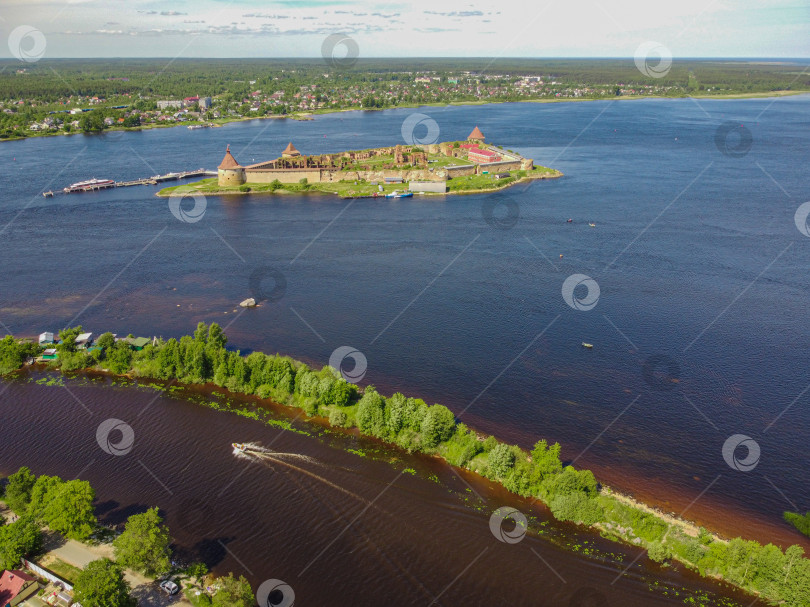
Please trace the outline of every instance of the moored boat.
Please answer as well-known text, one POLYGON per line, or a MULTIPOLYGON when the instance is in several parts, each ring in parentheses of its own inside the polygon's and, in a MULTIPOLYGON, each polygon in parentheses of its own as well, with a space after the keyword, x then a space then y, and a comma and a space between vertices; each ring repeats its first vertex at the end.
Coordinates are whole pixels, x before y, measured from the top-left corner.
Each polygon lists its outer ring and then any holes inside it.
POLYGON ((112 180, 106 179, 98 179, 95 178, 74 183, 62 190, 66 193, 89 191, 114 187, 116 183, 112 180))
POLYGON ((413 196, 413 192, 405 192, 395 191, 393 192, 384 196, 387 198, 404 198, 411 197, 413 196))

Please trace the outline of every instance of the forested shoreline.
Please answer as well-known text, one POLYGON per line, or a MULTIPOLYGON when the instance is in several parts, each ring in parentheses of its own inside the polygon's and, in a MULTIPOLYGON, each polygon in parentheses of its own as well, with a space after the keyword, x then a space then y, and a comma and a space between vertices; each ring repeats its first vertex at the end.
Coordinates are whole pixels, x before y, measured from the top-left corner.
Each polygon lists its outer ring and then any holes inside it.
MULTIPOLYGON (((96 368, 130 376, 174 381, 184 384, 203 384, 211 382, 234 393, 252 395, 327 418, 332 426, 352 428, 408 451, 443 457, 451 465, 471 470, 521 496, 542 499, 557 519, 593 527, 605 537, 645 548, 649 558, 661 564, 674 559, 706 576, 717 577, 770 601, 796 607, 810 604, 810 563, 799 544, 782 551, 778 546, 737 538, 726 541, 701 528, 694 537, 682 526, 623 502, 600 485, 591 471, 562 465, 559 444, 540 439, 530 451, 498 441, 494 436, 482 436, 458 421, 447 407, 397 393, 385 397, 372 386, 361 388, 344 380, 338 371, 326 366, 317 371, 291 357, 253 352, 246 356, 226 347, 227 337, 217 323, 199 323, 193 335, 157 341, 136 352, 126 340, 117 340, 108 332, 99 337, 90 351, 78 348, 74 342, 82 330, 81 326, 61 331, 57 359, 47 364, 64 371, 96 368)), ((0 374, 18 369, 41 348, 35 344, 20 342, 9 336, 0 341, 0 374)), ((247 407, 239 412, 260 419, 247 407)))

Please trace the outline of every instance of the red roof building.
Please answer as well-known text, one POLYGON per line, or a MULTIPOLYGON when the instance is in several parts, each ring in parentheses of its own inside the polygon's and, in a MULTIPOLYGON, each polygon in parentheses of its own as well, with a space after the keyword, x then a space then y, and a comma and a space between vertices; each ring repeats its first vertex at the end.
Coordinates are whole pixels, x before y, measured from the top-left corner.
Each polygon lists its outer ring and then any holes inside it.
POLYGON ((228 144, 226 149, 226 153, 221 163, 218 167, 218 169, 231 169, 242 168, 230 152, 228 144))
POLYGON ((501 158, 498 154, 490 150, 478 148, 471 148, 468 152, 468 159, 476 164, 494 162, 498 162, 501 158))
POLYGON ((0 605, 17 605, 34 594, 38 591, 38 585, 34 577, 30 576, 19 570, 12 570, 10 571, 4 571, 0 577, 0 605))

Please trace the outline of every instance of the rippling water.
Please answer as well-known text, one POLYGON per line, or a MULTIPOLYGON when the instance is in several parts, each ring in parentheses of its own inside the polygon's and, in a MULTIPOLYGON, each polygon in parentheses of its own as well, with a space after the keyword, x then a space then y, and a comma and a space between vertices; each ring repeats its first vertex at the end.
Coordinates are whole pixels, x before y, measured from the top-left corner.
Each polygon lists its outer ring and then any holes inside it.
MULTIPOLYGON (((687 597, 704 598, 712 604, 746 605, 751 598, 678 569, 657 567, 643 557, 622 574, 639 552, 550 519, 546 510, 468 473, 462 478, 437 459, 404 454, 348 433, 333 434, 316 424, 295 421, 296 433, 200 406, 193 401, 217 399, 209 390, 195 389, 168 397, 152 388, 115 385, 102 376, 79 376, 63 382, 57 374, 25 372, 8 386, 0 401, 4 423, 0 454, 0 474, 28 464, 36 472, 86 479, 97 489, 97 512, 103 523, 121 525, 128 516, 158 504, 175 540, 174 553, 187 562, 201 558, 221 574, 231 570, 247 577, 256 589, 264 579, 280 579, 291 585, 301 605, 440 604, 553 605, 677 605, 687 597), (489 515, 502 505, 517 508, 529 517, 528 534, 516 543, 499 542, 490 530, 489 515), (134 431, 133 449, 119 457, 103 452, 96 441, 97 424, 110 417, 126 421, 134 431), (234 456, 230 443, 236 440, 259 446, 247 456, 234 456), (607 603, 583 602, 588 594, 607 603)), ((295 412, 273 411, 280 420, 295 412)), ((503 529, 513 534, 514 524, 505 521, 503 529)))
POLYGON ((203 218, 195 223, 179 223, 150 186, 43 199, 40 192, 90 177, 133 178, 168 171, 217 166, 227 142, 242 163, 276 156, 289 140, 306 154, 391 144, 410 110, 332 114, 306 122, 267 119, 202 130, 164 129, 119 135, 44 138, 0 144, 0 158, 6 166, 0 199, 0 320, 15 334, 33 334, 78 322, 93 331, 175 336, 189 332, 199 320, 225 324, 234 348, 284 352, 321 366, 338 346, 350 345, 365 353, 369 368, 363 382, 448 404, 468 424, 528 447, 540 436, 563 443, 563 457, 594 470, 601 481, 724 532, 787 545, 804 540, 780 519, 783 509, 810 509, 805 440, 808 428, 806 363, 809 239, 794 226, 794 213, 806 197, 810 97, 801 96, 772 100, 664 100, 423 108, 440 126, 442 139, 462 138, 478 123, 489 139, 563 171, 566 177, 500 193, 497 212, 518 208, 519 220, 512 229, 494 229, 483 218, 482 207, 492 196, 476 195, 390 201, 343 201, 329 196, 209 197, 203 218), (262 267, 276 269, 287 281, 282 300, 236 314, 235 304, 250 295, 250 275, 262 267), (750 435, 761 447, 761 460, 752 472, 737 472, 723 461, 722 444, 733 434, 750 435), (587 313, 567 306, 560 292, 566 277, 586 273, 599 284, 599 303, 587 313), (722 154, 715 143, 718 128, 728 122, 745 126, 754 141, 747 155, 722 154))

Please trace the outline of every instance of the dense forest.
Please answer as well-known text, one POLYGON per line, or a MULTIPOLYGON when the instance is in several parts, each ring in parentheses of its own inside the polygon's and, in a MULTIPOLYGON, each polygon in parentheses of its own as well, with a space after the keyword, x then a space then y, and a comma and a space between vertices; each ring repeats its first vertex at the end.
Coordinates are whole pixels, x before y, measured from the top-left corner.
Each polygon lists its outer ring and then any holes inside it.
MULTIPOLYGON (((217 324, 199 323, 193 335, 156 342, 136 351, 124 340, 116 340, 111 333, 102 334, 89 350, 75 346, 81 327, 62 330, 57 348, 58 359, 48 364, 65 371, 89 368, 104 369, 114 373, 194 384, 212 382, 234 393, 250 394, 303 410, 308 415, 326 417, 332 426, 358 428, 361 432, 410 451, 441 456, 454 466, 464 467, 497 482, 518 495, 543 499, 557 519, 594 527, 604 536, 644 547, 650 559, 660 563, 675 559, 698 571, 702 575, 719 577, 767 600, 795 607, 810 605, 810 562, 798 544, 783 550, 772 544, 764 545, 739 538, 726 541, 701 528, 698 534, 624 502, 599 485, 592 472, 564 465, 560 457, 561 446, 540 439, 530 452, 479 434, 458 421, 447 407, 397 393, 386 397, 371 386, 361 388, 345 381, 338 371, 327 366, 317 371, 289 357, 253 352, 246 356, 227 347, 227 337, 217 324)), ((17 341, 9 336, 0 341, 0 374, 20 367, 39 346, 17 341)), ((246 406, 237 412, 261 421, 260 408, 246 406)))
POLYGON ((537 76, 569 86, 643 85, 653 83, 663 86, 677 86, 684 94, 708 88, 733 92, 764 92, 778 90, 810 90, 810 73, 803 71, 806 65, 792 62, 766 62, 730 60, 675 60, 669 72, 661 79, 644 76, 631 59, 555 59, 416 58, 412 59, 361 59, 349 69, 335 72, 328 69, 320 59, 182 59, 170 62, 157 59, 49 59, 25 65, 25 74, 15 73, 20 63, 11 60, 1 61, 0 94, 5 99, 36 99, 48 102, 72 95, 113 97, 121 95, 138 95, 182 98, 204 92, 211 96, 229 94, 240 97, 257 88, 310 85, 320 81, 337 87, 394 81, 411 82, 421 73, 430 72, 444 78, 460 75, 484 80, 498 76, 537 76))

